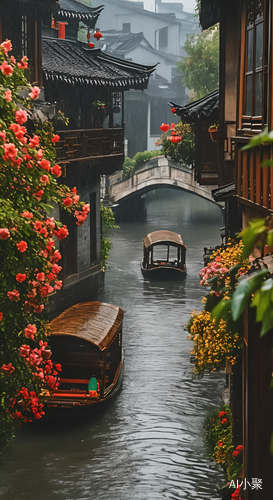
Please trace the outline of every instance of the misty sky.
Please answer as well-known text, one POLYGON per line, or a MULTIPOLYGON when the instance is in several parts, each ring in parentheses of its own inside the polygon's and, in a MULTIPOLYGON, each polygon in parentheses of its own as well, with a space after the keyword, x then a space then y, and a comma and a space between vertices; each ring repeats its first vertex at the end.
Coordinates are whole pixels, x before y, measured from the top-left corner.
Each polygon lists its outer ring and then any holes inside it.
MULTIPOLYGON (((181 0, 181 4, 182 2, 184 6, 184 10, 187 12, 193 12, 194 10, 195 4, 195 0, 181 0)), ((174 0, 165 0, 165 2, 171 2, 174 0)))

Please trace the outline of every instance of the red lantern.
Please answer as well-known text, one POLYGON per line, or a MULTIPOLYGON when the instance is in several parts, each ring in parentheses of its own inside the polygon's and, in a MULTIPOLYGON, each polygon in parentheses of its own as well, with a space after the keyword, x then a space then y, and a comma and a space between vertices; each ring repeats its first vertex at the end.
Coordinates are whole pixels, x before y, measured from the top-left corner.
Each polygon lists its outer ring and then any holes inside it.
POLYGON ((173 107, 171 108, 171 112, 175 114, 177 110, 175 109, 177 108, 173 107))
POLYGON ((87 40, 91 39, 90 38, 90 32, 88 30, 87 35, 87 40))
POLYGON ((94 33, 94 37, 97 41, 102 37, 102 33, 98 30, 100 29, 96 29, 96 32, 94 33))
POLYGON ((179 143, 180 142, 182 138, 181 136, 173 135, 170 137, 171 142, 175 144, 179 143))
POLYGON ((170 126, 166 123, 163 122, 160 127, 160 130, 163 132, 168 132, 166 131, 170 130, 170 126))
POLYGON ((91 48, 95 47, 94 46, 94 43, 90 42, 88 42, 88 46, 91 48))
POLYGON ((54 17, 52 17, 51 22, 51 29, 56 29, 55 21, 54 17))

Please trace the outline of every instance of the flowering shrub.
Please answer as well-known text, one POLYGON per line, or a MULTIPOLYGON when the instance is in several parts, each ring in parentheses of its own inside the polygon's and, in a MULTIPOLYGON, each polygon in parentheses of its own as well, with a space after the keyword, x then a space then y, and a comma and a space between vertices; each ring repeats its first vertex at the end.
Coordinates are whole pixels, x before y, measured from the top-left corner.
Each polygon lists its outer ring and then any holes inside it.
POLYGON ((164 123, 161 124, 160 128, 163 133, 160 138, 156 145, 161 145, 162 149, 161 150, 166 157, 170 157, 173 161, 191 166, 193 164, 194 154, 194 138, 191 126, 189 124, 185 124, 180 121, 180 122, 176 124, 172 123, 171 125, 164 123))
POLYGON ((191 352, 192 360, 194 364, 194 370, 196 374, 203 375, 205 371, 214 372, 219 369, 224 368, 228 361, 231 365, 235 364, 238 358, 241 346, 241 339, 239 334, 232 332, 223 318, 218 322, 211 315, 210 311, 203 311, 197 314, 193 313, 191 318, 186 327, 189 333, 189 337, 193 342, 193 348, 191 352))
POLYGON ((58 135, 53 134, 49 125, 32 133, 28 131, 33 128, 30 118, 33 101, 38 98, 40 91, 38 87, 29 85, 23 72, 28 66, 27 58, 23 57, 18 63, 11 54, 12 44, 7 40, 0 45, 0 249, 0 283, 0 330, 1 340, 0 363, 0 379, 1 391, 0 412, 1 440, 5 440, 10 434, 16 423, 28 422, 42 417, 44 413, 41 391, 54 389, 58 384, 58 375, 62 367, 51 362, 51 353, 46 340, 48 329, 44 316, 44 311, 48 296, 61 288, 62 283, 59 279, 61 255, 54 242, 68 237, 67 227, 53 217, 51 213, 53 207, 58 205, 75 216, 76 225, 82 224, 88 215, 89 205, 80 202, 76 187, 72 189, 59 183, 58 179, 62 174, 62 169, 55 161, 55 150, 54 145, 59 139, 58 135))
POLYGON ((234 446, 233 442, 232 419, 232 414, 229 406, 225 405, 224 407, 213 411, 208 417, 205 423, 205 438, 210 456, 218 464, 222 467, 227 477, 227 481, 236 480, 242 478, 243 473, 242 466, 242 455, 243 447, 241 444, 234 446))

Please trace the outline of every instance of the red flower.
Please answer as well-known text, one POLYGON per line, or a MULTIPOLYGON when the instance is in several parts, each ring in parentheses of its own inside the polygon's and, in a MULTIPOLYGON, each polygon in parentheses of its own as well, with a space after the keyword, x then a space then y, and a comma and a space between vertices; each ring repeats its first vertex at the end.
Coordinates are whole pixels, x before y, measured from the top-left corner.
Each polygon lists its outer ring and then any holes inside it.
POLYGON ((232 452, 232 456, 235 457, 237 457, 239 455, 239 451, 235 450, 232 452))
POLYGON ((171 112, 175 114, 177 110, 175 107, 172 107, 171 110, 171 112))
POLYGON ((26 328, 24 329, 25 337, 27 338, 31 338, 29 339, 34 340, 34 338, 37 332, 37 329, 35 324, 28 324, 26 328))
POLYGON ((30 346, 25 344, 24 344, 22 345, 21 345, 19 349, 19 353, 21 357, 28 357, 30 353, 30 346))
POLYGON ((57 230, 54 231, 54 233, 57 237, 60 240, 65 239, 68 235, 69 233, 67 228, 65 224, 64 226, 63 226, 57 230))
POLYGON ((174 135, 173 134, 171 138, 170 136, 170 141, 175 144, 180 142, 182 137, 180 136, 174 135))
POLYGON ((220 411, 218 415, 218 416, 220 419, 224 416, 227 415, 226 411, 220 411))
POLYGON ((28 246, 26 242, 23 240, 20 241, 20 242, 16 244, 18 250, 22 253, 23 253, 27 250, 28 246))
POLYGON ((30 137, 29 144, 30 148, 34 148, 39 146, 39 142, 40 140, 39 136, 35 135, 31 138, 30 137))
POLYGON ((224 417, 221 421, 221 424, 224 425, 228 423, 228 420, 225 418, 224 417))
POLYGON ((28 218, 26 219, 31 219, 33 218, 33 214, 30 212, 26 210, 20 215, 23 217, 28 218))
POLYGON ((12 50, 12 44, 10 40, 6 39, 2 44, 1 42, 1 47, 3 47, 4 51, 5 54, 8 55, 6 54, 12 50))
POLYGON ((243 445, 237 445, 236 450, 240 451, 239 452, 243 451, 243 447, 244 449, 243 445))
POLYGON ((7 295, 10 301, 17 302, 20 300, 20 293, 15 289, 11 291, 9 291, 8 290, 7 295))
POLYGON ((36 201, 40 201, 44 193, 44 190, 41 189, 39 190, 35 193, 33 193, 33 196, 38 200, 36 201))
POLYGON ((88 42, 88 46, 91 48, 95 47, 94 46, 94 43, 90 42, 88 42))
POLYGON ((22 283, 20 282, 24 282, 26 278, 26 274, 24 273, 18 273, 16 276, 16 281, 22 283))
POLYGON ((170 130, 170 126, 166 123, 163 122, 160 127, 160 130, 164 132, 168 132, 166 131, 170 130))
POLYGON ((7 61, 4 61, 0 67, 0 69, 4 75, 9 76, 11 76, 13 72, 13 69, 11 65, 9 65, 7 61))
POLYGON ((0 240, 8 240, 6 239, 10 238, 10 233, 8 229, 6 228, 0 228, 0 240))
POLYGON ((59 142, 60 138, 61 137, 57 134, 54 134, 52 137, 52 143, 55 143, 59 142))
POLYGON ((20 124, 21 125, 25 123, 28 119, 28 118, 27 114, 25 110, 20 109, 16 111, 15 116, 16 122, 20 124))
POLYGON ((17 63, 18 68, 23 69, 27 69, 28 67, 28 60, 27 56, 23 56, 21 59, 21 61, 17 63))
POLYGON ((72 198, 68 197, 66 197, 63 201, 64 206, 65 206, 67 207, 72 205, 73 203, 73 202, 72 198))
POLYGON ((220 447, 222 447, 224 443, 223 444, 223 440, 222 442, 221 440, 217 442, 217 446, 220 447))
POLYGON ((44 159, 43 158, 40 162, 39 160, 39 164, 41 168, 49 172, 50 170, 50 162, 48 160, 44 159))
POLYGON ((15 369, 11 362, 8 364, 4 364, 0 367, 0 371, 4 372, 2 373, 12 374, 15 370, 15 369))
POLYGON ((44 281, 45 279, 45 273, 43 272, 39 272, 41 273, 37 273, 36 277, 38 281, 44 281))
POLYGON ((4 313, 0 312, 0 321, 4 320, 3 319, 3 314, 4 313))
POLYGON ((62 174, 62 170, 60 166, 58 165, 54 165, 51 169, 51 173, 57 177, 60 177, 62 174))

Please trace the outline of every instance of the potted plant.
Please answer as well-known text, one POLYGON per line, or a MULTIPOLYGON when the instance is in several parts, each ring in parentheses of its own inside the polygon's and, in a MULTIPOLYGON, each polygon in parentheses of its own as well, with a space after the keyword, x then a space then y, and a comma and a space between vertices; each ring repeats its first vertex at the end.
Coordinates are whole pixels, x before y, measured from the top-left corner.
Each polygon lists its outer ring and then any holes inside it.
POLYGON ((219 125, 215 123, 211 125, 210 125, 208 129, 208 130, 210 137, 210 138, 212 142, 216 142, 217 134, 218 133, 219 125))

